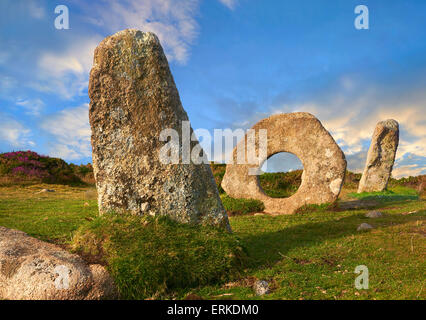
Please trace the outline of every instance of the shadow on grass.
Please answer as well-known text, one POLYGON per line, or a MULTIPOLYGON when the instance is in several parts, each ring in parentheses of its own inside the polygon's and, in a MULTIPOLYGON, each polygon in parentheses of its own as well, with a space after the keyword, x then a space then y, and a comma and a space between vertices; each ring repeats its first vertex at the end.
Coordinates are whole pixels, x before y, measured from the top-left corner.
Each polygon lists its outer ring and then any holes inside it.
POLYGON ((339 208, 342 210, 348 210, 369 209, 373 208, 378 209, 391 205, 396 205, 405 203, 412 200, 416 201, 420 199, 418 195, 412 195, 390 194, 385 195, 372 195, 356 197, 359 199, 353 200, 343 201, 339 201, 339 208))
POLYGON ((361 234, 357 231, 357 227, 363 222, 367 222, 380 228, 384 228, 405 223, 411 220, 418 215, 410 216, 394 215, 372 220, 365 217, 364 213, 358 214, 330 221, 307 223, 282 229, 278 231, 252 234, 240 236, 249 255, 250 259, 248 268, 252 270, 257 270, 274 265, 286 255, 289 250, 300 247, 309 247, 318 245, 326 241, 342 238, 352 235, 361 234))

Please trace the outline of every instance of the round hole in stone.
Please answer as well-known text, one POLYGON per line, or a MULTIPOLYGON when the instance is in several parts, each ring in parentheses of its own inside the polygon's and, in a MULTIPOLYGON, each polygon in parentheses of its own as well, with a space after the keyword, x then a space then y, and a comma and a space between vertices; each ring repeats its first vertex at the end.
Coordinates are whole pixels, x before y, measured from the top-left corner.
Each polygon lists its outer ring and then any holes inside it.
POLYGON ((301 179, 303 171, 303 167, 302 163, 298 157, 291 153, 284 152, 280 152, 269 157, 263 164, 261 168, 264 173, 259 176, 259 185, 265 194, 273 198, 286 198, 296 193, 301 183, 301 179))

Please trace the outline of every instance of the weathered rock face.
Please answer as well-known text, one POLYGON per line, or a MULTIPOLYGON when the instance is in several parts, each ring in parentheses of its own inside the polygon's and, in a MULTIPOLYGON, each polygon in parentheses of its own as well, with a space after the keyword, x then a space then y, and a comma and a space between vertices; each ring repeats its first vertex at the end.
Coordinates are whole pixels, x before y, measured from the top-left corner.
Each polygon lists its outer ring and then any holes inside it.
POLYGON ((0 227, 0 299, 19 300, 72 300, 95 299, 112 299, 118 296, 116 288, 111 278, 103 267, 99 265, 87 265, 79 256, 69 253, 54 245, 30 237, 23 232, 0 227))
POLYGON ((282 152, 292 153, 300 159, 304 167, 301 184, 297 192, 289 198, 272 198, 266 195, 259 185, 258 176, 249 175, 249 170, 255 170, 260 166, 253 164, 237 164, 237 145, 233 154, 234 164, 227 164, 226 172, 222 182, 222 186, 229 196, 236 198, 249 198, 261 200, 265 205, 265 211, 272 214, 292 214, 300 207, 306 204, 319 204, 335 201, 339 195, 344 178, 346 167, 345 156, 334 140, 317 118, 310 114, 299 112, 301 113, 278 114, 262 120, 252 127, 256 132, 256 156, 259 148, 258 133, 260 129, 267 129, 267 155, 266 159, 261 159, 261 163, 272 155, 282 152))
POLYGON ((365 192, 385 191, 388 181, 391 175, 392 170, 399 141, 399 126, 397 121, 390 119, 378 123, 375 129, 367 156, 366 165, 358 187, 358 193, 365 192))
MULTIPOLYGON (((89 84, 90 108, 90 122, 92 131, 93 164, 98 194, 100 212, 115 211, 126 211, 136 214, 167 215, 180 222, 217 225, 229 228, 228 218, 221 202, 209 164, 194 164, 191 160, 190 164, 163 164, 160 160, 160 150, 166 142, 160 142, 160 132, 165 129, 175 129, 182 141, 182 121, 188 121, 188 117, 183 107, 166 59, 158 39, 154 34, 129 29, 117 33, 103 40, 95 51, 94 65, 91 71, 89 84)), ((191 150, 198 142, 191 142, 191 150)))

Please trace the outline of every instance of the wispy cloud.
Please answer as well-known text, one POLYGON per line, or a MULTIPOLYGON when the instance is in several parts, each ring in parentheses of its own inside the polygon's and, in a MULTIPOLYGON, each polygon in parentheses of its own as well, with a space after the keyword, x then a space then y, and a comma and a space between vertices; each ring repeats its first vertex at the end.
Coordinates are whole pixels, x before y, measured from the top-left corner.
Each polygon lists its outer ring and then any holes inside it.
MULTIPOLYGON (((348 158, 348 169, 361 172, 376 124, 380 121, 388 119, 396 119, 400 125, 400 140, 396 158, 396 163, 411 153, 416 156, 426 157, 426 95, 423 89, 418 92, 406 92, 397 100, 393 100, 393 96, 388 96, 377 87, 372 87, 368 90, 358 91, 358 95, 343 95, 339 93, 332 93, 325 99, 320 99, 300 104, 287 104, 274 110, 284 112, 304 111, 309 112, 317 116, 331 133, 348 158)), ((397 175, 409 172, 408 167, 405 171, 400 162, 397 175)), ((423 162, 418 162, 419 168, 426 169, 426 163, 423 158, 423 162)))
POLYGON ((39 1, 31 0, 29 0, 25 2, 27 12, 31 15, 30 16, 36 19, 41 19, 45 18, 46 14, 46 9, 42 6, 40 5, 39 1))
POLYGON ((144 31, 151 31, 156 33, 164 47, 169 60, 174 60, 184 64, 187 60, 189 55, 190 47, 198 34, 198 25, 196 18, 199 2, 198 0, 148 0, 144 1, 134 0, 126 0, 120 1, 108 0, 104 0, 99 2, 92 2, 80 1, 80 5, 86 13, 88 22, 94 24, 110 33, 113 33, 119 30, 129 28, 135 28, 144 31))
POLYGON ((90 135, 91 133, 88 117, 88 104, 84 104, 84 105, 72 108, 68 108, 49 116, 43 121, 40 126, 45 132, 49 133, 52 137, 49 148, 49 154, 68 160, 74 160, 92 156, 91 155, 90 135))
POLYGON ((238 3, 238 0, 219 0, 221 3, 227 7, 232 10, 235 8, 238 3))
POLYGON ((36 99, 18 100, 15 104, 24 108, 26 114, 31 115, 38 116, 43 108, 44 108, 45 104, 41 99, 37 98, 36 99))
POLYGON ((101 40, 101 36, 90 36, 73 43, 63 51, 59 52, 55 51, 46 51, 41 53, 38 60, 38 81, 32 82, 30 86, 40 91, 44 92, 59 93, 64 99, 69 99, 76 95, 81 94, 86 90, 88 83, 88 75, 92 65, 94 50, 101 40))
POLYGON ((0 112, 0 144, 8 146, 14 148, 21 148, 32 147, 36 145, 31 139, 32 134, 30 129, 29 129, 19 122, 7 115, 0 112))

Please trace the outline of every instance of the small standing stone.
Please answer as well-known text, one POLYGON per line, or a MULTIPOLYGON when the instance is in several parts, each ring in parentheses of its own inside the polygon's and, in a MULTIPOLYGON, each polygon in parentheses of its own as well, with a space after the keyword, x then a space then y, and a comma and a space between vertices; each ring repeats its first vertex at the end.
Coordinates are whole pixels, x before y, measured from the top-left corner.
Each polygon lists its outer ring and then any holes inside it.
POLYGON ((270 291, 268 282, 263 280, 258 280, 260 281, 256 281, 254 285, 254 290, 257 296, 268 294, 270 291))
POLYGON ((380 192, 386 189, 392 170, 399 141, 399 126, 397 121, 390 119, 378 123, 375 129, 367 156, 366 165, 358 187, 358 193, 365 192, 380 192))
POLYGON ((373 225, 372 227, 371 225, 366 223, 362 223, 357 229, 357 231, 363 231, 373 229, 373 225))

